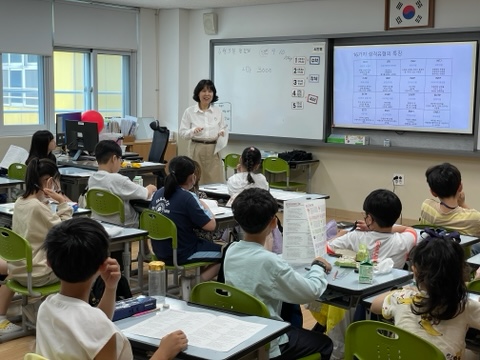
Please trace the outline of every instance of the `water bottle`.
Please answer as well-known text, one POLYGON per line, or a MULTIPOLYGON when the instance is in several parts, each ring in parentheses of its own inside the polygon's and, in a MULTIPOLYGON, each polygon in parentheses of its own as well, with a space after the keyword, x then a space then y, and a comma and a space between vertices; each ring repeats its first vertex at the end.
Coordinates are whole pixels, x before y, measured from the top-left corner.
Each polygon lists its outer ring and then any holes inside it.
POLYGON ((143 186, 143 179, 142 177, 137 175, 137 177, 136 175, 133 179, 133 182, 141 186, 143 186))
POLYGON ((155 298, 157 303, 157 307, 165 303, 166 288, 166 278, 165 263, 161 261, 153 261, 149 263, 148 279, 149 291, 149 296, 155 298))

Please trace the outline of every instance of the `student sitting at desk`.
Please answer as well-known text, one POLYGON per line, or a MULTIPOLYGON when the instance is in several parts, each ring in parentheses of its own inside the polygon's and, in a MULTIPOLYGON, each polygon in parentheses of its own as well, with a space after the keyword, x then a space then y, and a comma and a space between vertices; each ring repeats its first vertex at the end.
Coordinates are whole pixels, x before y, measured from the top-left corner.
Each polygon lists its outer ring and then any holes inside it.
MULTIPOLYGON (((368 249, 370 259, 375 262, 380 262, 387 258, 392 258, 395 268, 402 269, 406 262, 409 252, 416 244, 417 234, 413 228, 394 224, 400 216, 402 211, 402 205, 398 196, 391 191, 382 189, 372 191, 365 199, 363 206, 364 220, 356 221, 356 228, 352 231, 342 230, 338 232, 337 236, 327 243, 327 252, 331 254, 338 249, 346 249, 357 252, 363 243, 368 249)), ((323 309, 330 322, 335 324, 328 332, 335 344, 333 355, 337 358, 342 358, 344 349, 344 333, 350 322, 350 316, 344 316, 345 310, 330 306, 323 309)), ((351 309, 354 320, 361 320, 365 318, 365 309, 360 304, 355 311, 351 309)))
POLYGON ((380 295, 374 299, 371 308, 372 312, 383 315, 387 319, 393 318, 396 325, 430 342, 439 348, 445 355, 446 359, 463 359, 465 350, 465 338, 467 330, 471 328, 480 329, 480 302, 469 299, 465 282, 467 272, 464 251, 462 247, 452 238, 432 232, 429 237, 421 241, 412 251, 410 256, 416 287, 409 287, 380 295))
MULTIPOLYGON (((60 176, 56 164, 48 159, 33 158, 27 168, 25 185, 27 191, 15 202, 12 220, 12 229, 19 235, 28 240, 32 248, 33 272, 33 286, 42 286, 58 282, 57 278, 48 265, 42 246, 48 231, 55 225, 72 217, 73 210, 60 190, 59 180, 60 176), (50 199, 58 203, 56 212, 51 210, 50 199)), ((6 318, 6 313, 14 293, 6 286, 0 286, 0 335, 21 330, 19 326, 10 323, 6 318)), ((13 278, 26 287, 27 278, 26 265, 21 262, 12 262, 8 264, 9 277, 13 278)))
MULTIPOLYGON (((151 203, 151 209, 161 213, 173 221, 177 228, 178 243, 177 258, 179 264, 202 261, 221 262, 221 245, 196 237, 193 228, 199 228, 209 231, 215 230, 216 226, 215 218, 206 205, 202 204, 196 195, 190 190, 196 182, 194 162, 187 156, 177 156, 169 162, 169 173, 165 180, 165 186, 154 193, 151 203)), ((173 253, 171 241, 153 241, 152 248, 157 257, 168 264, 173 264, 173 253)), ((201 277, 203 282, 209 280, 218 274, 220 264, 215 264, 203 269, 201 277)))
MULTIPOLYGON (((324 258, 316 258, 313 262, 310 270, 303 276, 298 273, 284 260, 275 254, 265 249, 264 245, 266 237, 276 225, 276 214, 278 210, 278 204, 271 194, 263 189, 251 188, 243 191, 237 196, 232 205, 234 217, 245 232, 245 239, 234 243, 227 249, 224 267, 226 283, 234 286, 256 297, 266 304, 272 318, 281 320, 280 313, 282 302, 301 304, 317 300, 327 287, 326 272, 331 270, 331 266, 324 258)), ((321 354, 322 360, 329 360, 333 347, 329 337, 321 333, 294 327, 290 327, 288 332, 271 342, 270 353, 270 359, 293 359, 317 353, 321 354)))
POLYGON ((57 160, 55 156, 52 152, 56 147, 55 137, 50 131, 46 130, 39 130, 34 133, 31 140, 30 152, 25 164, 28 165, 31 160, 36 157, 40 159, 47 158, 51 160, 56 164, 57 160))
POLYGON ((237 173, 233 174, 227 181, 228 192, 230 196, 227 206, 231 205, 236 196, 241 192, 247 188, 254 187, 269 190, 269 184, 265 177, 262 173, 255 173, 261 165, 262 159, 260 150, 254 147, 247 147, 243 151, 237 167, 237 173))
MULTIPOLYGON (((433 166, 427 169, 425 174, 431 193, 434 197, 438 197, 439 202, 432 199, 426 199, 421 206, 420 223, 454 230, 466 235, 480 236, 480 212, 468 206, 465 202, 465 194, 464 194, 460 171, 454 165, 447 163, 433 166)), ((480 244, 476 244, 472 246, 472 253, 476 254, 480 252, 480 244)))
MULTIPOLYGON (((195 173, 196 182, 190 190, 191 191, 196 194, 202 204, 206 207, 209 206, 201 199, 207 199, 208 197, 205 192, 199 190, 199 182, 201 178, 201 169, 200 165, 197 161, 193 160, 195 166, 195 170, 194 175, 195 173)), ((225 230, 221 230, 207 231, 200 228, 194 228, 195 234, 200 238, 211 241, 215 241, 222 239, 223 233, 224 235, 225 230)))
POLYGON ((379 262, 387 258, 392 258, 395 268, 403 268, 410 250, 416 243, 417 233, 413 228, 400 225, 395 225, 396 220, 400 217, 402 206, 401 202, 397 195, 388 190, 379 189, 373 191, 365 198, 363 206, 364 220, 356 221, 356 228, 352 231, 342 230, 338 232, 337 236, 327 243, 327 253, 334 253, 338 249, 348 249, 358 253, 361 244, 365 244, 369 252, 370 259, 375 262, 379 262))
MULTIPOLYGON (((51 359, 111 359, 132 360, 133 356, 129 341, 111 320, 114 312, 116 288, 121 275, 117 261, 108 257, 109 237, 100 223, 88 218, 78 217, 54 227, 47 235, 44 246, 47 259, 55 274, 61 281, 60 293, 49 296, 41 305, 39 309, 37 323, 36 353, 51 359), (97 308, 88 304, 89 293, 93 283, 99 275, 105 283, 105 291, 97 308)), ((181 351, 187 348, 187 337, 182 331, 178 330, 163 337, 157 350, 150 359, 155 360, 171 360, 181 351)))
POLYGON ((92 217, 98 219, 128 227, 138 227, 139 216, 129 201, 137 199, 145 200, 149 199, 156 190, 156 186, 152 185, 148 185, 144 187, 135 183, 125 176, 118 173, 121 167, 122 159, 122 151, 120 146, 113 140, 102 140, 95 146, 95 157, 98 163, 98 171, 89 177, 88 186, 89 189, 100 189, 108 191, 118 196, 124 201, 125 213, 125 224, 120 224, 117 216, 102 217, 92 212, 92 217))

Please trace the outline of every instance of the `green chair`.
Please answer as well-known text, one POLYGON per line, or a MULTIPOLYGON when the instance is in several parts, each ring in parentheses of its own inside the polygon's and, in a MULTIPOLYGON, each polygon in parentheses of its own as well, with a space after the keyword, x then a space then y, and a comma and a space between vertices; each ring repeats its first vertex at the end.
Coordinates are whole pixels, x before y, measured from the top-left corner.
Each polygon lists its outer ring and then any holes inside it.
POLYGON ((13 163, 9 166, 8 171, 8 177, 11 179, 21 180, 25 180, 27 167, 25 164, 17 163, 13 163))
MULTIPOLYGON (((198 283, 200 279, 200 273, 201 267, 214 264, 214 262, 196 262, 180 265, 177 260, 177 252, 178 246, 177 229, 174 222, 162 214, 152 210, 147 209, 142 211, 140 218, 140 223, 139 228, 148 231, 148 236, 152 241, 171 241, 173 252, 172 256, 173 260, 173 265, 166 265, 167 275, 167 289, 169 288, 168 283, 168 271, 174 271, 174 288, 179 288, 178 275, 179 271, 183 279, 187 279, 186 271, 194 268, 196 281, 198 283)), ((183 287, 182 296, 185 300, 189 298, 189 287, 183 287)))
POLYGON ((7 279, 4 286, 6 286, 16 293, 22 295, 22 331, 12 333, 3 335, 0 340, 2 342, 21 337, 33 334, 35 328, 36 316, 29 311, 32 307, 32 303, 28 308, 29 302, 29 297, 41 297, 55 293, 60 292, 60 282, 54 284, 37 287, 33 287, 32 282, 32 249, 29 242, 11 230, 0 226, 0 257, 8 262, 19 261, 25 261, 27 274, 27 286, 22 285, 14 279, 7 279))
POLYGON ((228 180, 228 173, 227 175, 228 168, 232 168, 235 174, 237 171, 237 166, 239 163, 241 155, 233 153, 230 154, 226 155, 224 159, 224 163, 225 179, 228 180))
POLYGON ((479 279, 471 281, 467 284, 467 288, 470 292, 479 293, 480 293, 480 279, 479 279))
MULTIPOLYGON (((270 318, 270 312, 264 303, 255 297, 231 285, 212 281, 200 283, 193 288, 190 295, 190 302, 219 309, 249 315, 270 318)), ((297 360, 317 360, 321 359, 321 355, 319 353, 303 357, 297 360)))
POLYGON ((445 360, 445 356, 436 346, 425 340, 411 333, 393 325, 382 322, 367 320, 352 323, 346 330, 344 360, 363 359, 386 359, 392 360, 397 359, 426 359, 433 360, 440 359, 445 360))
POLYGON ((108 191, 100 189, 88 189, 86 196, 86 208, 91 210, 95 213, 102 216, 106 216, 119 215, 120 223, 123 224, 125 223, 125 212, 124 203, 122 199, 118 196, 108 191))
MULTIPOLYGON (((86 208, 92 210, 92 212, 102 216, 107 216, 118 215, 121 224, 125 224, 125 206, 123 200, 118 196, 108 191, 101 189, 88 189, 86 196, 86 208)), ((130 282, 130 265, 132 261, 129 248, 130 244, 117 243, 110 246, 110 251, 113 252, 122 251, 124 274, 130 282)), ((139 240, 139 251, 141 251, 144 259, 145 255, 143 251, 144 246, 143 244, 143 240, 139 240)))
POLYGON ((263 159, 262 166, 263 173, 266 177, 268 172, 274 175, 284 173, 286 177, 285 181, 268 181, 271 188, 286 190, 301 191, 305 191, 306 187, 306 183, 294 182, 290 181, 290 167, 287 161, 277 157, 268 157, 263 159))

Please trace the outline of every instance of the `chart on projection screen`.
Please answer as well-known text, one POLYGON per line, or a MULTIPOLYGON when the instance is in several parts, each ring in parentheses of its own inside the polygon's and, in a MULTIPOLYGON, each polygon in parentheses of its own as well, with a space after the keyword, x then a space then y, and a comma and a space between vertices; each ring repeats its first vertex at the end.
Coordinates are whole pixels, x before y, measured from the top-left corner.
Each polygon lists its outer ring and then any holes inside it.
POLYGON ((307 139, 323 140, 326 55, 324 40, 310 40, 306 42, 250 43, 213 44, 213 78, 219 99, 216 104, 222 108, 230 133, 235 134, 307 139))

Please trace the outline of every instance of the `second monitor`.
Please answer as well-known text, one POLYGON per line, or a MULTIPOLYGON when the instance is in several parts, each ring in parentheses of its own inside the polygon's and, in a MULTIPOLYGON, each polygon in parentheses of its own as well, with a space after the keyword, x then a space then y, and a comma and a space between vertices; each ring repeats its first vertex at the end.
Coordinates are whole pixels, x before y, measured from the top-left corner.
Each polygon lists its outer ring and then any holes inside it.
POLYGON ((67 120, 65 123, 65 131, 67 148, 70 153, 74 153, 73 160, 76 162, 85 150, 90 156, 94 153, 96 144, 99 142, 99 138, 97 124, 92 122, 88 122, 67 120))

